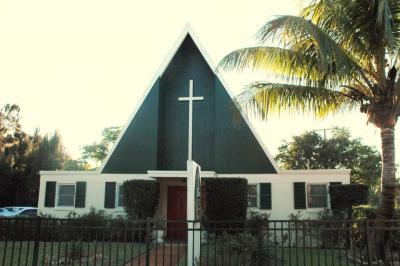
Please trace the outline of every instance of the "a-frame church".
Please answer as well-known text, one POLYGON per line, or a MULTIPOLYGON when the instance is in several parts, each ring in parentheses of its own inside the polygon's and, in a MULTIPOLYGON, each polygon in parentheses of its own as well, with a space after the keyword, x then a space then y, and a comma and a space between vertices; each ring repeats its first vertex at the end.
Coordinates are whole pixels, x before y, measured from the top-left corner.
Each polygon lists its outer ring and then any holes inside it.
POLYGON ((279 169, 274 160, 249 122, 237 108, 225 83, 191 29, 188 25, 160 69, 99 170, 95 172, 73 171, 40 171, 40 189, 38 205, 39 212, 57 217, 64 217, 71 212, 79 214, 87 213, 92 206, 113 215, 124 215, 122 203, 121 185, 125 180, 136 179, 158 179, 160 183, 160 199, 156 218, 178 220, 187 218, 186 202, 187 180, 186 162, 189 156, 201 166, 201 176, 214 178, 225 177, 242 177, 248 180, 248 196, 249 206, 255 210, 269 213, 271 219, 287 219, 289 215, 300 211, 303 218, 313 218, 322 208, 329 208, 329 197, 327 190, 331 183, 350 183, 350 170, 309 170, 283 171, 279 169))

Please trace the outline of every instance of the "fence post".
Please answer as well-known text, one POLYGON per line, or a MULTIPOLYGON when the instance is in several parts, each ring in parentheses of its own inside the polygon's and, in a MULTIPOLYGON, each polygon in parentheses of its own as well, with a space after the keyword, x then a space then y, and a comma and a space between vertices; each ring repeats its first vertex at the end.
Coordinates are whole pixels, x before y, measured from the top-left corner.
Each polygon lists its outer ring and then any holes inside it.
MULTIPOLYGON (((371 255, 373 254, 370 254, 370 248, 369 244, 370 246, 369 239, 369 222, 367 217, 365 220, 365 233, 366 249, 367 255, 368 265, 371 265, 371 255)), ((372 242, 371 244, 373 244, 372 242)))
POLYGON ((41 224, 41 217, 39 216, 34 220, 36 220, 35 235, 34 245, 33 252, 32 266, 36 266, 38 265, 39 251, 40 238, 41 224))
POLYGON ((150 266, 150 240, 151 231, 150 222, 150 218, 148 217, 146 221, 146 266, 150 266))
POLYGON ((257 260, 258 262, 258 266, 262 266, 264 265, 263 258, 263 229, 264 219, 260 220, 259 220, 257 224, 257 232, 258 252, 258 256, 257 260))

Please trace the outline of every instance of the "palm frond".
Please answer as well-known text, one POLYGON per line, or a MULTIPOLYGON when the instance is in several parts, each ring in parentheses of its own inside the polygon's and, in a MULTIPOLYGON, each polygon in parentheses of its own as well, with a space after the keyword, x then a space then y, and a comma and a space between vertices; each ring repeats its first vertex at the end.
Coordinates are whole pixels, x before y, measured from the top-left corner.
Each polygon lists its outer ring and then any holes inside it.
POLYGON ((236 97, 236 101, 246 112, 265 120, 269 114, 274 113, 289 112, 296 112, 311 113, 320 118, 327 116, 330 113, 352 109, 359 103, 341 92, 316 87, 287 84, 263 82, 256 82, 247 87, 236 97))
POLYGON ((320 28, 326 33, 341 47, 349 54, 351 54, 353 58, 355 58, 360 65, 365 65, 370 63, 371 57, 371 52, 368 48, 368 43, 365 42, 365 38, 359 30, 360 25, 347 13, 343 6, 348 6, 352 4, 350 0, 331 1, 327 0, 321 0, 319 1, 315 1, 301 11, 301 17, 308 19, 314 24, 320 28))
MULTIPOLYGON (((316 25, 315 26, 312 22, 301 17, 289 16, 282 16, 270 21, 259 30, 257 37, 262 44, 270 38, 273 40, 278 36, 281 38, 280 41, 283 47, 301 52, 307 56, 316 58, 318 60, 320 71, 324 73, 329 73, 334 71, 343 79, 357 75, 362 75, 364 74, 361 66, 329 35, 316 25)), ((368 82, 368 80, 365 76, 361 78, 368 82)))
POLYGON ((236 70, 241 71, 244 69, 261 70, 291 82, 300 82, 302 81, 308 84, 318 83, 325 78, 326 80, 326 74, 318 70, 318 61, 314 58, 312 58, 299 52, 287 49, 275 47, 266 47, 252 47, 240 49, 225 56, 219 63, 218 68, 228 71, 236 70))
POLYGON ((377 16, 376 22, 378 27, 381 31, 388 47, 393 49, 394 47, 394 41, 392 17, 390 5, 388 0, 376 0, 378 5, 377 10, 377 16))
POLYGON ((393 24, 392 28, 395 41, 395 45, 397 46, 397 50, 400 45, 400 1, 398 0, 391 0, 389 3, 391 13, 391 17, 393 24))

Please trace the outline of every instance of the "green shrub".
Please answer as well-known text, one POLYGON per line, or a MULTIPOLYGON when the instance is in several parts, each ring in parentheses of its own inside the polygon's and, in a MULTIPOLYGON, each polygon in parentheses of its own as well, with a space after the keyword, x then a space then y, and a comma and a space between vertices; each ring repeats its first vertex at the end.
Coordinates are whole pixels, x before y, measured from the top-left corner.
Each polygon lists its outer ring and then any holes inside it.
POLYGON ((349 217, 347 218, 351 218, 352 214, 352 207, 355 206, 365 204, 368 202, 369 194, 369 186, 362 184, 348 184, 344 185, 340 185, 330 186, 329 190, 331 203, 331 208, 335 214, 343 211, 347 213, 349 217))
POLYGON ((247 180, 243 178, 204 178, 205 188, 206 206, 204 214, 206 219, 209 221, 234 220, 245 220, 247 212, 247 180))
POLYGON ((231 265, 245 266, 266 265, 264 266, 273 265, 281 265, 281 260, 273 256, 273 251, 270 249, 273 245, 268 239, 266 234, 259 235, 255 236, 249 233, 238 232, 237 234, 233 234, 223 233, 217 236, 217 238, 211 244, 215 244, 214 248, 207 251, 212 254, 207 254, 207 258, 204 258, 205 264, 210 265, 228 265, 227 262, 231 265))
POLYGON ((131 220, 140 220, 149 218, 153 218, 159 201, 159 182, 155 180, 131 180, 123 182, 123 189, 124 207, 125 211, 128 215, 131 220))

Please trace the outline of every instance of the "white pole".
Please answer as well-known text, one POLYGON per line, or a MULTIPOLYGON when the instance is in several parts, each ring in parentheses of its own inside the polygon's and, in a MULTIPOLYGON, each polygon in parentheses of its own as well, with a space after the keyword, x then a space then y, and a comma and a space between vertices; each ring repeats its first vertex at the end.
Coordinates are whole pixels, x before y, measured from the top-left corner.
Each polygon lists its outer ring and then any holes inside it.
POLYGON ((193 110, 193 80, 190 80, 189 83, 189 99, 192 99, 190 100, 189 101, 189 130, 188 135, 188 160, 191 161, 192 161, 192 134, 193 110))

